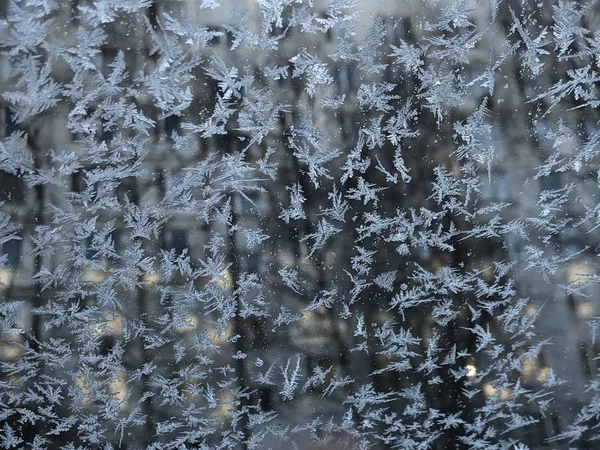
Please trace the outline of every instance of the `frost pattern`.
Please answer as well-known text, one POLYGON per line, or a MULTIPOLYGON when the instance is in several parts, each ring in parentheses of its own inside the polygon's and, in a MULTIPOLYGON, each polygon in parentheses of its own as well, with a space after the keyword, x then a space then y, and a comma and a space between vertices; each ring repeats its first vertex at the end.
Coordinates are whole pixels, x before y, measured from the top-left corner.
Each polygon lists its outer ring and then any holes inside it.
POLYGON ((379 2, 356 0, 201 0, 12 0, 0 3, 0 322, 0 447, 7 449, 231 449, 339 447, 362 449, 593 449, 600 438, 600 322, 598 258, 600 236, 599 19, 594 2, 478 1, 379 2))

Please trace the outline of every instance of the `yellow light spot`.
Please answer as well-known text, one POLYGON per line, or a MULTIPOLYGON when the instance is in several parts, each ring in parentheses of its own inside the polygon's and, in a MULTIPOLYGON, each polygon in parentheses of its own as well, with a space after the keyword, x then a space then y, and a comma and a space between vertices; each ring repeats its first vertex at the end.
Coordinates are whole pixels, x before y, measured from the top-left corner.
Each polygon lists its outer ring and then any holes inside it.
POLYGON ((550 370, 548 367, 544 367, 540 369, 538 373, 537 380, 541 382, 545 382, 547 379, 549 375, 550 370))
POLYGON ((532 304, 528 304, 524 309, 524 314, 529 317, 530 317, 534 316, 537 312, 538 310, 536 306, 532 304))
POLYGON ((152 285, 156 284, 160 282, 160 273, 156 272, 152 272, 144 274, 143 278, 143 282, 148 285, 152 285))
MULTIPOLYGON (((127 390, 125 373, 121 371, 117 375, 117 377, 109 382, 108 389, 108 393, 114 398, 122 402, 125 398, 127 394, 127 390)), ((123 407, 123 403, 121 406, 123 407)))
POLYGON ((230 412, 236 408, 234 404, 234 395, 230 392, 222 392, 219 396, 219 404, 215 409, 213 415, 219 418, 223 423, 228 419, 230 412))
POLYGON ((594 314, 594 310, 593 306, 591 302, 587 301, 588 302, 583 302, 578 305, 577 308, 577 315, 582 318, 588 319, 592 317, 594 314))
POLYGON ((21 348, 15 345, 9 345, 3 344, 1 347, 2 359, 7 360, 15 360, 19 359, 22 353, 22 352, 21 348))
POLYGON ((502 400, 507 400, 509 399, 511 394, 511 390, 507 388, 508 389, 503 389, 501 393, 500 398, 502 400))
POLYGON ((389 312, 383 312, 378 315, 378 323, 381 325, 388 321, 393 320, 393 314, 389 312))
POLYGON ((497 391, 491 384, 487 383, 485 383, 483 387, 483 391, 486 396, 496 396, 497 392, 497 391))
POLYGON ((301 319, 300 321, 303 326, 309 326, 315 322, 315 316, 313 312, 311 311, 303 311, 301 315, 301 319))
POLYGON ((77 377, 75 380, 75 384, 79 389, 82 395, 81 402, 82 406, 84 406, 88 405, 91 399, 90 398, 91 391, 88 386, 89 386, 89 384, 86 379, 85 377, 81 376, 82 377, 77 377))
POLYGON ((14 279, 14 272, 11 270, 5 268, 1 268, 3 269, 0 269, 0 283, 9 286, 11 285, 14 279))
POLYGON ((567 271, 567 282, 574 284, 584 284, 589 282, 589 277, 592 272, 586 263, 582 262, 576 262, 569 265, 567 271))
POLYGON ((177 332, 183 332, 196 330, 198 328, 199 322, 195 315, 189 314, 184 317, 180 322, 176 328, 177 332))
POLYGON ((96 323, 94 331, 96 335, 115 334, 122 334, 122 315, 118 312, 103 312, 103 319, 96 323))
POLYGON ((469 364, 465 366, 465 367, 467 371, 467 377, 471 378, 475 378, 477 374, 477 370, 476 366, 472 364, 469 364))
POLYGON ((99 283, 105 279, 107 273, 103 270, 99 270, 88 267, 85 267, 81 276, 81 281, 89 283, 99 283))
POLYGON ((233 277, 228 269, 223 269, 219 274, 213 281, 214 285, 219 288, 228 291, 232 289, 233 285, 233 277))
POLYGON ((223 345, 227 343, 228 339, 232 337, 234 329, 232 323, 230 322, 226 330, 218 330, 215 328, 209 331, 208 336, 209 334, 209 339, 213 344, 218 345, 223 345))
POLYGON ((483 391, 486 396, 499 398, 501 400, 507 400, 510 398, 511 390, 508 388, 503 389, 500 393, 498 391, 494 386, 489 383, 485 383, 483 386, 483 391))
POLYGON ((521 371, 523 375, 527 378, 532 378, 534 374, 536 371, 536 365, 534 361, 522 358, 521 361, 521 371))

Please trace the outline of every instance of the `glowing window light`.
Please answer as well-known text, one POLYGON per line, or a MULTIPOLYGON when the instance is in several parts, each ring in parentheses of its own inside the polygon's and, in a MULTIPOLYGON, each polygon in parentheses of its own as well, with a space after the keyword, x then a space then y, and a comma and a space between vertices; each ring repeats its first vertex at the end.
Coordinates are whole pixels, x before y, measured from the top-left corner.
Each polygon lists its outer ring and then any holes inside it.
POLYGON ((500 393, 498 391, 493 385, 489 383, 485 383, 482 388, 484 394, 489 397, 495 397, 501 400, 508 400, 510 397, 511 389, 507 388, 502 389, 500 393))
POLYGON ((179 332, 184 332, 196 330, 198 328, 199 322, 198 318, 194 314, 189 314, 184 317, 179 319, 177 324, 175 328, 179 332))
POLYGON ((117 334, 122 334, 123 330, 122 319, 122 315, 118 312, 103 312, 103 320, 98 321, 95 325, 94 332, 96 335, 117 334))
POLYGON ((124 406, 124 401, 127 395, 127 391, 126 378, 125 373, 122 371, 117 374, 117 377, 111 380, 108 385, 108 392, 110 396, 117 400, 121 403, 121 408, 125 407, 124 406))
POLYGON ((494 387, 489 383, 485 383, 483 386, 483 391, 486 396, 496 396, 497 392, 496 388, 494 387))
POLYGON ((524 314, 529 317, 531 317, 535 315, 538 311, 537 307, 531 303, 524 308, 524 314))
POLYGON ((512 391, 510 390, 512 389, 503 389, 500 395, 500 399, 503 400, 508 400, 510 397, 512 391))
POLYGON ((467 372, 466 374, 468 378, 475 378, 477 374, 477 370, 476 366, 472 364, 469 364, 465 366, 465 368, 467 372))
POLYGON ((14 279, 15 273, 11 270, 6 268, 2 268, 1 270, 0 268, 0 285, 9 286, 11 285, 14 279))
POLYGON ((2 344, 0 347, 0 350, 3 360, 16 360, 20 358, 22 354, 22 350, 19 346, 15 345, 2 344))
POLYGON ((227 329, 223 330, 224 329, 217 329, 216 327, 212 327, 208 332, 208 337, 211 343, 215 345, 225 345, 234 334, 234 327, 232 322, 230 321, 228 325, 227 329))
POLYGON ((300 321, 302 325, 306 327, 310 327, 311 325, 315 325, 316 318, 314 313, 311 311, 304 311, 301 313, 301 317, 300 321))
POLYGON ((536 371, 536 365, 535 361, 530 360, 526 359, 521 359, 521 373, 527 378, 532 378, 534 375, 536 371))
POLYGON ((228 269, 223 269, 216 278, 212 281, 215 286, 221 289, 228 291, 232 289, 233 285, 233 279, 232 275, 228 269))
POLYGON ((147 285, 154 285, 160 282, 161 276, 160 278, 160 273, 156 272, 152 272, 144 274, 143 278, 143 282, 147 285))
POLYGON ((81 276, 80 281, 87 283, 99 283, 104 280, 106 276, 106 272, 103 270, 94 269, 90 267, 85 267, 81 276))
POLYGON ((584 262, 576 262, 569 265, 567 269, 567 282, 573 284, 585 284, 589 282, 592 271, 588 265, 584 262))
POLYGON ((577 315, 581 318, 587 319, 591 318, 594 314, 594 310, 593 305, 591 302, 587 301, 588 302, 583 302, 577 305, 577 315))
POLYGON ((89 383, 86 377, 81 376, 75 379, 75 384, 79 390, 81 397, 81 405, 86 406, 90 403, 91 399, 91 390, 89 387, 89 383))
POLYGON ((219 403, 213 412, 213 416, 216 416, 220 421, 225 422, 230 415, 231 411, 236 409, 234 401, 234 395, 230 392, 222 392, 219 396, 219 403))
POLYGON ((539 371, 537 376, 537 380, 540 382, 544 382, 547 380, 550 373, 550 369, 547 367, 542 367, 539 371))

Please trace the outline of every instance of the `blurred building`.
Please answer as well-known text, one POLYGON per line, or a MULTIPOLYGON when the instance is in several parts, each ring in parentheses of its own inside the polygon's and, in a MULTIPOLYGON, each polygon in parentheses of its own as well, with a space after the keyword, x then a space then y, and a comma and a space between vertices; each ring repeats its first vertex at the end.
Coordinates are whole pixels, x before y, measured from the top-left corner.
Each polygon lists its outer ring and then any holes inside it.
MULTIPOLYGON (((0 198, 2 209, 18 227, 18 238, 3 242, 0 275, 5 303, 24 301, 19 325, 41 339, 49 337, 42 319, 34 319, 30 309, 48 306, 54 289, 42 291, 34 275, 44 269, 59 270, 66 251, 81 253, 81 306, 106 298, 101 315, 89 317, 90 334, 98 337, 98 352, 106 356, 121 344, 142 316, 173 327, 177 340, 192 349, 203 338, 227 351, 211 353, 215 367, 230 365, 234 354, 240 358, 247 376, 248 405, 279 413, 278 423, 299 424, 319 415, 344 414, 339 398, 322 397, 319 390, 307 388, 291 407, 281 399, 278 386, 260 382, 260 376, 273 363, 277 379, 282 377, 278 367, 300 362, 304 376, 322 368, 324 381, 351 376, 362 380, 386 361, 351 351, 353 330, 322 307, 296 314, 337 281, 334 252, 344 255, 355 242, 353 233, 322 255, 318 265, 309 256, 309 245, 300 238, 314 232, 310 224, 284 227, 274 220, 288 185, 297 184, 310 191, 310 185, 290 158, 279 161, 280 191, 253 191, 248 197, 233 195, 230 218, 259 234, 228 233, 228 224, 199 223, 193 211, 172 211, 153 239, 135 240, 120 208, 128 201, 146 209, 165 201, 165 195, 182 182, 188 170, 215 153, 226 153, 245 148, 250 137, 234 129, 208 137, 191 133, 192 126, 212 114, 217 94, 225 99, 226 91, 209 74, 210 69, 232 68, 254 77, 255 84, 271 90, 253 94, 270 96, 284 105, 268 137, 247 152, 255 162, 267 148, 284 149, 289 135, 308 119, 321 128, 332 147, 347 151, 355 147, 357 124, 366 117, 357 107, 356 90, 366 79, 355 60, 327 61, 329 78, 312 98, 301 81, 293 76, 291 62, 304 48, 325 58, 338 47, 337 27, 316 38, 285 22, 274 24, 271 37, 285 35, 276 52, 260 49, 262 17, 258 2, 240 1, 237 8, 204 9, 198 1, 156 1, 142 13, 118 12, 117 20, 101 27, 108 37, 91 59, 96 69, 90 71, 89 86, 96 82, 91 75, 110 77, 121 52, 133 84, 170 66, 170 56, 158 53, 156 41, 166 36, 185 48, 186 58, 202 60, 190 70, 190 105, 180 114, 162 110, 152 95, 136 98, 136 106, 153 124, 141 176, 123 178, 119 184, 102 181, 102 164, 89 157, 94 150, 115 149, 125 137, 118 123, 110 124, 110 116, 88 109, 90 132, 81 136, 68 130, 70 107, 65 101, 38 119, 17 124, 6 101, 0 105, 0 135, 8 152, 11 136, 25 131, 34 169, 51 169, 50 150, 74 153, 78 169, 62 177, 63 185, 45 184, 37 190, 29 187, 21 173, 0 172, 0 198), (125 301, 120 309, 110 305, 111 292, 117 289, 110 274, 122 267, 125 254, 138 240, 149 255, 170 250, 175 258, 188 254, 191 261, 206 261, 214 236, 231 240, 231 252, 220 273, 211 278, 163 280, 160 267, 147 267, 140 276, 147 287, 140 301, 125 301), (75 208, 86 208, 86 199, 115 198, 115 209, 102 209, 93 234, 73 237, 72 246, 42 255, 32 254, 36 227, 50 225, 53 212, 49 206, 67 202, 75 208), (255 275, 269 290, 249 292, 248 296, 266 295, 264 316, 251 315, 235 324, 199 309, 191 291, 208 285, 226 293, 237 287, 241 273, 255 275), (232 21, 247 21, 257 34, 257 49, 235 48, 237 30, 232 21), (199 41, 180 43, 170 17, 184 17, 186 26, 197 27, 199 41), (282 283, 279 270, 293 267, 305 282, 295 290, 282 283), (334 115, 322 106, 325 98, 347 95, 344 106, 334 115), (97 250, 107 239, 113 242, 114 255, 99 254, 97 250), (183 308, 168 309, 174 302, 187 307, 183 308)), ((596 288, 575 289, 594 273, 597 233, 549 234, 547 241, 530 221, 531 241, 517 235, 481 252, 485 259, 472 264, 484 267, 501 258, 522 261, 513 268, 517 297, 527 298, 522 315, 536 316, 538 336, 553 340, 535 359, 522 362, 521 373, 524 385, 533 386, 546 380, 550 367, 569 387, 558 391, 548 415, 540 419, 538 429, 526 437, 532 448, 543 448, 545 439, 562 431, 588 399, 584 384, 597 374, 600 344, 592 342, 585 322, 597 314, 596 288), (545 261, 568 262, 545 279, 525 264, 529 244, 543 249, 545 261)), ((497 75, 495 96, 486 105, 486 116, 494 126, 484 144, 495 147, 491 172, 481 166, 482 202, 511 202, 504 220, 536 218, 544 214, 538 201, 542 191, 559 193, 571 184, 586 199, 585 186, 594 179, 568 180, 555 173, 532 180, 532 172, 552 149, 542 120, 534 131, 522 106, 531 95, 521 76, 519 55, 508 55, 515 72, 497 75)), ((151 376, 136 374, 152 388, 156 377, 177 378, 171 405, 151 405, 157 423, 196 403, 207 403, 207 393, 198 388, 200 364, 174 352, 154 352, 148 344, 123 354, 124 369, 101 384, 125 412, 131 410, 144 389, 130 379, 134 370, 151 362, 157 367, 151 376)), ((374 19, 386 31, 380 54, 388 65, 382 72, 385 82, 411 84, 405 73, 386 56, 402 39, 414 45, 424 31, 414 26, 416 7, 391 3, 359 2, 356 41, 373 35, 374 19)), ((475 82, 468 90, 474 102, 452 110, 452 118, 464 121, 489 93, 480 78, 501 49, 489 36, 477 46, 477 61, 470 59, 462 83, 475 82)), ((89 4, 74 0, 54 11, 53 42, 77 46, 78 29, 90 28, 80 10, 89 4)), ((24 356, 16 342, 28 338, 9 334, 0 349, 0 358, 12 362, 24 356)), ((80 407, 93 407, 89 394, 98 387, 82 373, 71 381, 81 389, 80 407)), ((417 181, 413 198, 397 197, 400 206, 423 205, 427 194, 417 181)), ((68 83, 71 71, 63 60, 52 60, 52 77, 68 83)), ((12 80, 6 54, 0 58, 0 90, 9 89, 12 80)), ((450 158, 452 141, 428 146, 433 159, 450 158)), ((583 205, 572 204, 557 213, 572 221, 584 215, 583 205)), ((217 410, 223 420, 234 406, 225 387, 217 410)), ((472 18, 482 30, 489 24, 489 10, 479 5, 472 18)), ((383 322, 390 313, 377 305, 367 318, 383 322)), ((388 373, 379 377, 384 391, 400 382, 388 373)), ((483 394, 502 398, 503 392, 482 384, 483 394)), ((424 252, 420 261, 433 267, 435 256, 424 252)), ((313 9, 326 17, 327 6, 316 1, 313 9)), ((406 163, 419 164, 422 155, 415 152, 406 163)), ((72 360, 64 368, 76 374, 78 361, 72 360)), ((580 123, 578 111, 563 119, 580 123)), ((308 222, 318 220, 315 207, 308 222)), ((418 179, 420 169, 415 165, 413 175, 418 179)), ((506 34, 498 20, 498 34, 506 34)), ((313 206, 323 200, 312 197, 313 206)))

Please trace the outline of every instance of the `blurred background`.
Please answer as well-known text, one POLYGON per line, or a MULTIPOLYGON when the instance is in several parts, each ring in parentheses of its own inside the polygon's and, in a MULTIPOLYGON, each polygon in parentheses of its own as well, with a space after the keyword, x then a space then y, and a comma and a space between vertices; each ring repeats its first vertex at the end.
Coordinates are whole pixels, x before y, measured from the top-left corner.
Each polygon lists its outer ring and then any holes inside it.
MULTIPOLYGON (((571 71, 597 64, 597 56, 572 41, 571 58, 527 44, 512 13, 540 26, 531 34, 545 40, 543 29, 555 26, 552 2, 477 3, 362 1, 341 6, 333 1, 296 2, 220 1, 221 8, 207 8, 212 1, 146 1, 131 9, 105 6, 106 24, 94 1, 0 2, 0 126, 3 145, 0 196, 4 218, 0 275, 4 323, 0 352, 1 414, 5 448, 28 448, 38 435, 47 440, 47 448, 206 448, 210 446, 279 447, 276 429, 297 436, 298 444, 347 428, 356 430, 353 445, 375 433, 378 448, 475 448, 462 437, 482 433, 482 441, 520 440, 531 448, 595 448, 593 422, 570 445, 546 440, 567 430, 594 394, 585 388, 597 377, 600 345, 589 332, 598 308, 596 287, 598 168, 592 156, 576 171, 540 170, 558 150, 568 155, 582 146, 596 146, 598 112, 584 105, 586 98, 542 96, 571 71), (27 85, 26 70, 46 75, 62 89, 55 103, 30 114, 13 92, 52 97, 52 83, 27 85), (477 185, 460 187, 455 206, 441 202, 435 187, 467 174, 477 185), (478 348, 477 326, 493 334, 503 366, 478 348), (286 377, 297 370, 301 379, 292 400, 285 391, 286 377), (516 340, 505 314, 515 310, 523 334, 516 340), (265 25, 266 9, 280 7, 281 20, 265 25), (373 403, 347 400, 378 397, 386 411, 373 412, 373 403), (454 425, 441 426, 430 411, 458 419, 454 425), (17 30, 26 22, 36 30, 25 36, 17 30), (510 427, 516 413, 527 425, 510 427), (464 162, 474 145, 478 156, 464 162)), ((589 7, 576 18, 582 34, 592 36, 598 25, 597 7, 589 7)))

